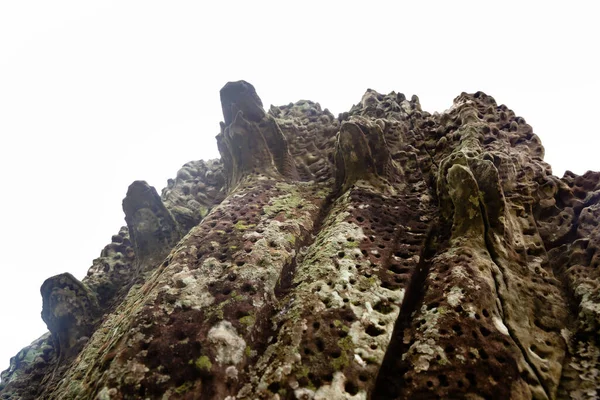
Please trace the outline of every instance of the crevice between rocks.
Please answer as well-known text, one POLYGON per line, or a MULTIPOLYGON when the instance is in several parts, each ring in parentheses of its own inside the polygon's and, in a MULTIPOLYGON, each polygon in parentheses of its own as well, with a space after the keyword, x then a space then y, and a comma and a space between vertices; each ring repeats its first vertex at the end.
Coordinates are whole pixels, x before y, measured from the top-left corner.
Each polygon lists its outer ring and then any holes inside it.
MULTIPOLYGON (((311 230, 303 232, 302 239, 298 241, 294 247, 296 253, 292 260, 283 266, 273 293, 275 297, 276 301, 271 303, 261 312, 256 315, 256 321, 254 329, 263 333, 258 337, 267 338, 272 337, 276 339, 280 327, 274 325, 274 318, 281 310, 283 305, 281 303, 293 288, 293 281, 297 266, 302 260, 302 254, 299 254, 300 250, 313 244, 321 228, 326 217, 330 212, 336 199, 340 196, 340 192, 334 189, 325 199, 315 219, 315 224, 311 230)), ((264 353, 268 347, 274 343, 265 341, 256 340, 253 344, 254 350, 258 351, 256 357, 260 358, 264 353)))
POLYGON ((405 330, 410 328, 413 315, 424 296, 425 291, 424 286, 431 265, 430 260, 437 251, 433 240, 439 233, 439 220, 435 219, 431 224, 419 257, 419 262, 406 290, 388 347, 381 365, 372 391, 369 398, 374 399, 385 399, 396 398, 401 394, 404 383, 404 369, 397 369, 398 362, 408 349, 410 343, 404 343, 403 338, 405 330))
POLYGON ((304 237, 295 247, 296 254, 289 263, 286 264, 282 269, 281 273, 274 291, 277 299, 280 300, 284 298, 291 290, 293 283, 293 279, 295 274, 299 259, 301 255, 297 253, 303 248, 308 248, 313 244, 317 236, 323 225, 324 221, 329 214, 335 202, 340 195, 339 191, 332 191, 325 199, 323 204, 320 209, 318 214, 315 219, 315 223, 311 231, 305 233, 304 237))
MULTIPOLYGON (((536 376, 544 392, 548 399, 552 398, 549 393, 549 390, 546 386, 539 372, 531 360, 527 352, 516 335, 510 324, 506 323, 506 317, 504 312, 505 308, 505 302, 498 289, 499 285, 497 274, 491 273, 494 280, 494 290, 499 301, 500 302, 502 322, 507 328, 507 330, 511 338, 521 351, 524 359, 536 376)), ((486 209, 481 199, 480 200, 480 210, 484 225, 484 241, 491 260, 495 265, 506 287, 508 288, 506 276, 505 276, 498 260, 498 256, 494 249, 490 236, 490 228, 486 209)))
POLYGON ((436 161, 434 157, 427 148, 425 134, 424 136, 422 132, 417 132, 413 130, 415 133, 420 135, 420 139, 423 141, 422 148, 430 159, 430 161, 435 167, 439 169, 440 167, 438 163, 436 161))
MULTIPOLYGON (((569 245, 573 243, 577 238, 577 229, 581 212, 586 208, 591 206, 595 204, 600 201, 600 194, 595 194, 588 199, 572 207, 573 211, 573 216, 572 225, 570 231, 561 238, 553 243, 550 243, 543 240, 544 246, 547 252, 563 245, 569 245)), ((558 210, 564 210, 564 206, 563 209, 558 210)))

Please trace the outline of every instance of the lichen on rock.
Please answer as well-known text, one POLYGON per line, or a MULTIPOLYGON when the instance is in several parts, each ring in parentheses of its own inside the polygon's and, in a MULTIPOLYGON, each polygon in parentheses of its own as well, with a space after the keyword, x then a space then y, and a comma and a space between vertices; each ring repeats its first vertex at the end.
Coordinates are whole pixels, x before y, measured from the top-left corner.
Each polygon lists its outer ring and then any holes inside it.
POLYGON ((71 356, 79 351, 81 347, 93 332, 95 321, 99 313, 98 301, 94 293, 84 284, 67 272, 47 279, 40 288, 43 300, 42 317, 52 335, 54 346, 60 358, 71 356))
POLYGON ((217 138, 221 159, 185 163, 161 194, 141 180, 132 183, 123 202, 126 224, 109 242, 81 282, 66 273, 48 279, 42 287, 43 317, 50 331, 12 358, 10 368, 1 374, 0 399, 131 399, 144 398, 203 399, 591 399, 600 397, 600 172, 553 177, 539 139, 524 119, 482 92, 459 95, 446 112, 430 114, 422 109, 418 97, 394 92, 384 95, 369 88, 358 104, 336 118, 319 104, 306 100, 265 109, 254 87, 245 81, 227 83, 220 93, 224 120, 217 138))
POLYGON ((182 235, 180 229, 172 215, 163 203, 155 189, 143 181, 135 181, 129 186, 126 197, 123 201, 123 209, 136 256, 136 269, 138 275, 143 274, 164 258, 180 239, 182 235))

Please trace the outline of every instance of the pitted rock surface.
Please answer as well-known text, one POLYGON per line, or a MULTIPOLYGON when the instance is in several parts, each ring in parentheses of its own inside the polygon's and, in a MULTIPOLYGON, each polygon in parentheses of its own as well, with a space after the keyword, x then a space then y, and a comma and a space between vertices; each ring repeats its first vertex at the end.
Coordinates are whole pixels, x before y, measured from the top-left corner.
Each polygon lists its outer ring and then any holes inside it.
POLYGON ((174 218, 162 201, 155 188, 150 186, 144 181, 135 181, 129 186, 126 197, 123 201, 123 209, 128 228, 136 257, 136 268, 138 276, 144 274, 165 257, 182 236, 178 225, 174 218))
POLYGON ((384 95, 369 88, 359 103, 337 118, 317 103, 305 100, 265 110, 255 88, 247 82, 230 82, 220 91, 224 120, 217 138, 221 160, 188 162, 160 195, 143 181, 133 182, 123 203, 127 224, 94 262, 82 283, 67 273, 51 278, 43 285, 43 317, 51 331, 18 353, 2 376, 0 398, 8 399, 420 399, 597 399, 600 391, 600 172, 553 177, 540 140, 523 118, 484 93, 461 94, 443 114, 423 111, 417 97, 394 92, 384 95))
POLYGON ((77 352, 82 344, 92 333, 95 320, 99 312, 97 299, 94 293, 84 284, 67 272, 47 279, 40 288, 43 300, 42 317, 52 335, 54 346, 58 351, 59 358, 67 357, 77 352))
POLYGON ((178 223, 182 231, 186 233, 200 222, 206 216, 213 206, 220 203, 225 198, 225 178, 221 159, 205 161, 192 161, 187 163, 179 170, 175 179, 169 179, 167 187, 162 190, 161 199, 178 223))
POLYGON ((85 284, 96 294, 99 305, 103 312, 111 311, 114 307, 126 294, 134 280, 134 271, 133 264, 135 260, 134 250, 131 243, 127 227, 122 227, 118 234, 112 236, 111 243, 106 246, 102 251, 100 257, 94 260, 92 265, 89 269, 86 276, 82 281, 85 284))

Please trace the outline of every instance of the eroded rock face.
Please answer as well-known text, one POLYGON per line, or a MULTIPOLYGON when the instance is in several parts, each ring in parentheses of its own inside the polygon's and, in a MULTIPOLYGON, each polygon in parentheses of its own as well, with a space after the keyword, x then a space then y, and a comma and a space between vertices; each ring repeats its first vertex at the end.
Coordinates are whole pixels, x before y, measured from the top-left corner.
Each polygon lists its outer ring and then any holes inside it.
POLYGON ((111 241, 102 251, 100 257, 94 260, 92 265, 89 269, 86 276, 82 281, 96 296, 100 307, 103 312, 111 311, 118 302, 120 302, 135 280, 135 270, 134 265, 135 257, 134 250, 129 235, 127 227, 122 227, 117 234, 112 236, 111 241))
POLYGON ((481 92, 457 96, 450 110, 432 115, 422 110, 418 98, 393 92, 385 96, 369 89, 358 104, 336 118, 317 103, 304 100, 265 110, 253 86, 242 81, 229 83, 220 91, 224 118, 217 140, 222 159, 187 163, 160 196, 144 182, 133 182, 123 203, 127 224, 104 250, 81 283, 66 273, 45 282, 44 317, 51 331, 16 356, 2 376, 2 398, 103 399, 167 398, 196 399, 590 399, 600 397, 600 173, 555 177, 543 159, 543 146, 526 121, 481 92))
POLYGON ((123 201, 123 209, 136 256, 136 267, 138 274, 142 274, 151 269, 165 257, 182 236, 178 224, 163 203, 155 188, 151 187, 144 181, 135 181, 129 186, 126 197, 123 201))
POLYGON ((233 189, 246 177, 250 174, 263 174, 269 176, 280 176, 288 179, 297 180, 298 176, 295 163, 288 149, 288 142, 279 127, 275 119, 269 115, 263 110, 261 101, 252 85, 243 81, 227 83, 221 91, 221 100, 225 122, 221 124, 221 132, 217 137, 217 142, 227 173, 227 183, 229 188, 233 189))
POLYGON ((217 159, 206 161, 192 161, 187 163, 179 170, 175 179, 169 179, 167 187, 162 190, 161 198, 166 207, 171 213, 182 231, 186 233, 203 219, 215 204, 219 204, 224 198, 226 194, 222 160, 217 159))
POLYGON ((96 295, 84 284, 67 272, 47 279, 40 288, 43 300, 42 317, 52 335, 59 359, 68 358, 79 351, 85 342, 93 332, 94 323, 99 313, 99 309, 96 295))

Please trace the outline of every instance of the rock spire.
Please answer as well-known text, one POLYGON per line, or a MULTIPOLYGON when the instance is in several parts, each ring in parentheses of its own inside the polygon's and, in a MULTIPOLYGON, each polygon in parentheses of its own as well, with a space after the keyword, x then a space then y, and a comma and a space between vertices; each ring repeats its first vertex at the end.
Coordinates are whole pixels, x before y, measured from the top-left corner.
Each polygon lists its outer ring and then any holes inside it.
POLYGON ((12 358, 10 368, 1 374, 0 399, 377 399, 599 399, 600 393, 600 173, 553 175, 540 140, 525 120, 484 93, 460 94, 445 113, 423 112, 417 97, 394 92, 385 95, 369 89, 358 104, 336 117, 317 103, 304 100, 265 110, 252 84, 243 81, 227 83, 220 92, 224 120, 217 138, 221 159, 187 163, 160 194, 142 180, 132 183, 123 202, 126 224, 104 249, 81 282, 68 273, 49 278, 42 286, 43 318, 50 331, 12 358))

